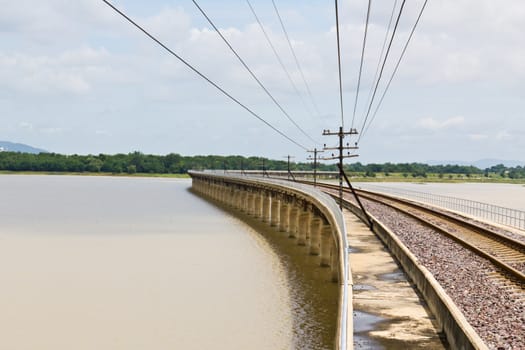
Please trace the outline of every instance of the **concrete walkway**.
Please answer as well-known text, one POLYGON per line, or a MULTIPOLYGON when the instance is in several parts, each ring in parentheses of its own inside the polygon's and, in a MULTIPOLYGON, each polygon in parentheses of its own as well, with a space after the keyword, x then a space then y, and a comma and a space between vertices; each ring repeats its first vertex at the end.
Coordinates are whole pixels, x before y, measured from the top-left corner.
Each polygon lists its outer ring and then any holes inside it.
POLYGON ((349 255, 353 281, 354 331, 354 349, 446 349, 432 319, 424 303, 390 254, 386 250, 378 238, 355 215, 344 209, 344 216, 347 229, 348 242, 351 249, 349 255))

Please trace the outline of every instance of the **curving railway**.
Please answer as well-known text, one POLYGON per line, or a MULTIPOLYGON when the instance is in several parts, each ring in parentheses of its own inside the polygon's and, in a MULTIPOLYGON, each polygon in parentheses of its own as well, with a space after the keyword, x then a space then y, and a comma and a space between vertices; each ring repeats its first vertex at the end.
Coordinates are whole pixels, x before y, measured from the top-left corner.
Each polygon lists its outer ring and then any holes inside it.
MULTIPOLYGON (((462 215, 419 203, 379 193, 356 189, 367 212, 376 220, 388 227, 433 275, 465 316, 467 320, 490 349, 525 349, 525 237, 503 228, 490 225, 462 215)), ((317 186, 337 198, 339 186, 317 182, 317 186)), ((344 195, 344 207, 355 206, 355 201, 350 191, 346 188, 344 195)))

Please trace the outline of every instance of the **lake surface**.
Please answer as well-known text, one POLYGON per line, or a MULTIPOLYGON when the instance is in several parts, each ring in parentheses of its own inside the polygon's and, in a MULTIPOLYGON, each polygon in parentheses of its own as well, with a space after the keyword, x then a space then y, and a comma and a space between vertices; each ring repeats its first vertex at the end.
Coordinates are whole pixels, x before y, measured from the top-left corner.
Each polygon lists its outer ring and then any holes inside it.
POLYGON ((437 194, 440 195, 449 196, 487 203, 504 207, 525 211, 525 185, 519 184, 499 184, 467 183, 415 183, 384 182, 380 183, 354 183, 358 186, 369 189, 384 187, 437 194))
POLYGON ((239 219, 226 210, 214 206, 188 191, 190 180, 138 178, 0 175, 0 310, 0 349, 207 349, 332 349, 337 309, 337 285, 328 282, 329 274, 291 240, 249 218, 239 219))

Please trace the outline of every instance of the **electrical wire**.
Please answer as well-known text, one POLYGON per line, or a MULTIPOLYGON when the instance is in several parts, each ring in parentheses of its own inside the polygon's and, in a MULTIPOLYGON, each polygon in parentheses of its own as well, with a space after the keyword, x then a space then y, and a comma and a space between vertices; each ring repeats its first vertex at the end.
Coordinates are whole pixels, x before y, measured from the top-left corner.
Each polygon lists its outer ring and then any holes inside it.
POLYGON ((230 94, 209 78, 194 67, 180 56, 173 51, 125 14, 113 5, 108 0, 101 0, 105 3, 120 15, 151 39, 168 52, 175 57, 195 73, 205 80, 211 85, 244 109, 256 118, 265 124, 279 134, 297 146, 305 150, 309 150, 307 148, 290 137, 275 127, 230 94))
POLYGON ((357 86, 354 106, 353 113, 352 121, 351 126, 352 130, 354 125, 355 119, 357 106, 358 102, 360 86, 363 66, 364 57, 367 37, 370 13, 372 0, 368 0, 368 5, 366 19, 362 48, 360 66, 358 78, 358 82, 357 86))
POLYGON ((306 111, 313 117, 313 113, 307 105, 301 93, 294 82, 288 70, 284 64, 280 56, 272 42, 257 14, 255 10, 249 0, 246 0, 247 3, 258 24, 266 39, 281 67, 285 73, 289 81, 295 92, 301 101, 302 104, 306 111))
POLYGON ((338 64, 339 86, 340 107, 341 117, 341 126, 344 131, 344 121, 343 98, 342 76, 341 65, 341 60, 340 43, 339 20, 338 8, 338 4, 337 0, 335 0, 335 12, 336 22, 337 44, 338 64))
POLYGON ((320 115, 320 113, 316 103, 306 79, 298 59, 292 45, 287 31, 281 16, 277 7, 274 0, 272 0, 273 6, 278 18, 282 29, 287 41, 288 45, 293 56, 298 69, 300 73, 305 86, 307 92, 310 98, 312 104, 318 115, 320 115))
POLYGON ((367 111, 361 130, 357 143, 361 140, 361 134, 363 131, 369 116, 374 99, 376 95, 379 84, 383 73, 384 69, 392 44, 393 40, 394 40, 397 29, 404 7, 406 0, 403 0, 396 21, 390 41, 383 62, 378 79, 377 79, 372 98, 368 107, 367 111))
POLYGON ((196 0, 191 0, 218 34, 233 53, 258 84, 265 92, 271 99, 274 103, 282 112, 295 127, 315 144, 320 144, 301 128, 289 114, 282 106, 274 97, 255 74, 248 66, 244 60, 240 56, 220 31, 218 28, 206 13, 199 5, 196 0))
POLYGON ((405 45, 395 67, 387 85, 386 86, 384 91, 376 107, 372 117, 362 134, 361 137, 364 136, 373 122, 382 103, 388 90, 397 71, 400 65, 402 59, 406 51, 414 33, 417 26, 421 18, 427 4, 428 0, 425 1, 420 11, 417 19, 413 27, 405 45))
POLYGON ((396 7, 397 7, 398 0, 394 0, 394 5, 392 9, 390 17, 389 22, 384 38, 381 51, 379 56, 378 59, 376 70, 373 78, 372 81, 371 87, 366 100, 368 101, 366 105, 370 103, 372 95, 374 88, 374 84, 377 78, 383 57, 384 50, 385 50, 388 37, 394 16, 396 7))

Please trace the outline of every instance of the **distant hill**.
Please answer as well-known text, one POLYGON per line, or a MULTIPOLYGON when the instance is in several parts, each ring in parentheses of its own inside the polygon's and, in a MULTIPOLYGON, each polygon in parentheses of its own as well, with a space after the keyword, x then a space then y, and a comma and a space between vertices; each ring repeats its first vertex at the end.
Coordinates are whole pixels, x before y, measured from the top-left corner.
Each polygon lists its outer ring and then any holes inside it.
POLYGON ((16 152, 25 153, 32 153, 36 154, 41 153, 47 153, 47 151, 42 149, 35 148, 31 146, 19 143, 15 143, 4 141, 0 141, 0 151, 16 152))
POLYGON ((425 162, 430 165, 454 165, 469 166, 471 165, 483 170, 499 164, 502 164, 507 167, 525 166, 525 161, 509 160, 497 159, 493 159, 487 158, 489 159, 483 159, 475 161, 450 161, 445 160, 443 161, 439 161, 433 160, 425 162))

